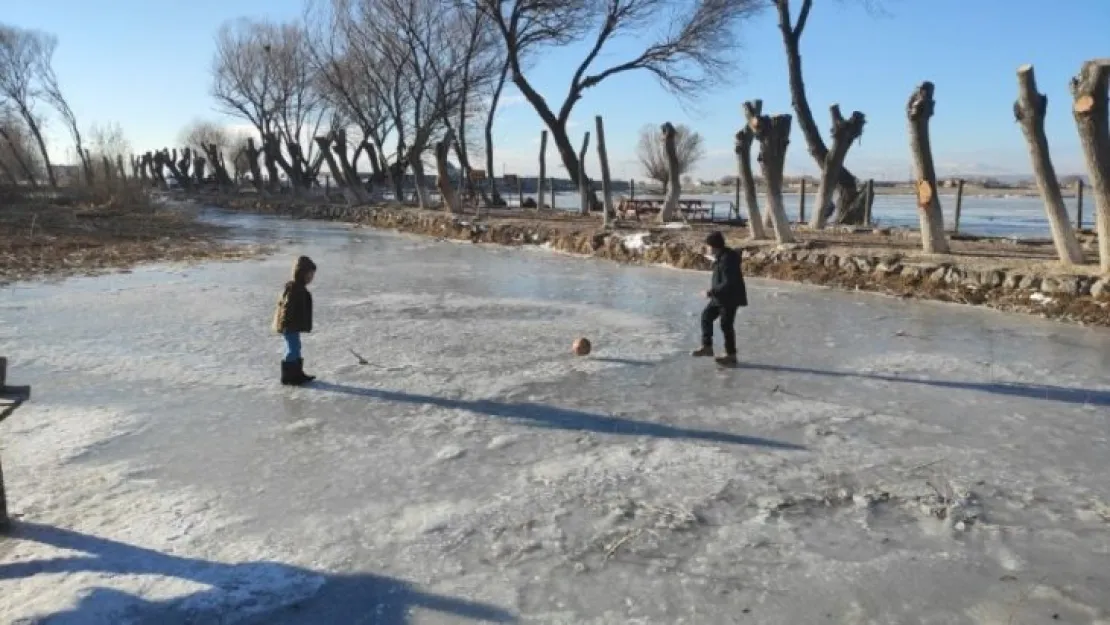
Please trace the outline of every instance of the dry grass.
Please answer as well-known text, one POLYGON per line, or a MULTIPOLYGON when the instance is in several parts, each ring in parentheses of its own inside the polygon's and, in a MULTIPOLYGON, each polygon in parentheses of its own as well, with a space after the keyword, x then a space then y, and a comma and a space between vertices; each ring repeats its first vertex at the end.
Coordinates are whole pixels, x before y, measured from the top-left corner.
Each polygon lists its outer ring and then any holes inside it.
POLYGON ((22 189, 0 188, 0 284, 37 278, 95 274, 126 269, 145 262, 170 262, 241 258, 257 254, 259 250, 225 243, 225 229, 200 223, 185 211, 157 206, 143 190, 128 185, 112 188, 69 188, 53 192, 32 193, 22 189))

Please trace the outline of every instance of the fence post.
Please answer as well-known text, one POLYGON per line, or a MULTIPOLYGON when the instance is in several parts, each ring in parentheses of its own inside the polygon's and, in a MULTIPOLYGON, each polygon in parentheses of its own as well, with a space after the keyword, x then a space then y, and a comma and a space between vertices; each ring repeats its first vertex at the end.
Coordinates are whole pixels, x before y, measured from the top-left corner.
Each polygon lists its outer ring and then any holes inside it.
MULTIPOLYGON (((803 175, 801 179, 800 188, 799 211, 799 223, 806 223, 805 211, 806 199, 806 179, 803 175)), ((739 205, 739 201, 738 199, 737 205, 739 205)))
POLYGON ((871 226, 873 222, 872 219, 872 211, 875 194, 874 193, 874 180, 869 178, 866 188, 866 195, 865 202, 866 200, 865 213, 865 226, 871 226))
POLYGON ((1083 181, 1080 177, 1077 181, 1077 230, 1082 232, 1083 218, 1083 199, 1084 185, 1083 181))
POLYGON ((965 180, 963 179, 959 179, 957 185, 957 194, 955 211, 954 234, 959 234, 959 227, 962 209, 962 202, 965 180))

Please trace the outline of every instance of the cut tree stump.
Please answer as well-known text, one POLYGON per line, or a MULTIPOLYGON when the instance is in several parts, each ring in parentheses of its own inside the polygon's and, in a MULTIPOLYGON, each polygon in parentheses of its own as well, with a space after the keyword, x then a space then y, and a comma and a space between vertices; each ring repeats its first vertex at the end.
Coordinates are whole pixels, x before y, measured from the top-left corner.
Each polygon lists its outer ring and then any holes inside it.
POLYGON ((1033 66, 1026 64, 1017 69, 1018 85, 1018 98, 1014 105, 1014 115, 1021 128, 1029 147, 1035 178, 1043 200, 1053 239, 1060 261, 1065 264, 1082 264, 1084 259, 1082 249, 1069 218, 1052 160, 1044 125, 1048 98, 1037 90, 1033 66))
POLYGON ((459 207, 455 190, 451 183, 448 168, 448 154, 455 140, 455 134, 453 129, 448 129, 442 140, 435 144, 435 156, 437 172, 436 182, 446 213, 455 214, 459 212, 459 207))
POLYGON ((926 80, 916 88, 908 100, 907 109, 911 149, 915 165, 917 183, 917 194, 923 250, 926 254, 948 254, 949 248, 943 225, 943 215, 938 195, 935 169, 929 133, 929 123, 935 109, 934 84, 926 80))
MULTIPOLYGON (((735 136, 735 151, 738 163, 738 179, 743 191, 745 204, 747 208, 750 238, 754 240, 762 240, 767 238, 758 202, 754 176, 751 163, 751 149, 755 139, 754 131, 748 126, 744 126, 735 136)), ((762 102, 757 99, 753 104, 755 110, 761 112, 762 102)), ((737 202, 737 216, 740 210, 738 197, 737 202)))
POLYGON ((661 125, 661 137, 663 142, 664 152, 667 168, 667 185, 663 208, 659 214, 659 222, 665 223, 673 218, 678 209, 678 204, 681 193, 680 169, 677 148, 677 130, 669 121, 661 125))
POLYGON ((1087 165, 1091 194, 1094 199, 1101 271, 1110 274, 1110 113, 1107 100, 1110 89, 1110 58, 1085 62, 1078 76, 1071 80, 1071 90, 1073 97, 1073 112, 1087 165))
POLYGON ((767 189, 768 210, 771 216, 776 239, 779 244, 795 242, 786 216, 783 198, 783 173, 791 128, 792 117, 787 114, 767 116, 752 102, 745 102, 744 110, 748 125, 754 133, 755 138, 760 144, 759 160, 767 189))
MULTIPOLYGON (((849 118, 844 119, 838 104, 830 106, 830 115, 832 119, 830 148, 824 160, 813 215, 810 222, 810 227, 815 230, 824 229, 830 212, 828 208, 832 201, 833 194, 837 187, 846 156, 852 144, 861 136, 866 122, 864 114, 855 110, 849 118)), ((851 207, 847 206, 840 206, 839 211, 843 218, 851 207)))
POLYGON ((591 184, 586 173, 585 164, 585 160, 588 150, 590 138, 590 132, 587 131, 584 135, 582 146, 578 156, 579 170, 580 214, 584 216, 588 215, 590 211, 592 202, 591 184))

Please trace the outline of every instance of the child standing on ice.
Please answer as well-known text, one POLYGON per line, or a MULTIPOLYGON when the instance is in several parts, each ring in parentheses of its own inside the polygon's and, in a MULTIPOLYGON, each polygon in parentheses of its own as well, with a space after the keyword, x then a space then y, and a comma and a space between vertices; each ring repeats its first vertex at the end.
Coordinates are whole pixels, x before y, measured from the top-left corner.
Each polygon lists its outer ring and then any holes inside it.
POLYGON ((281 384, 286 385, 299 385, 312 381, 316 377, 304 374, 300 333, 309 333, 312 329, 313 304, 311 294, 307 288, 314 278, 316 266, 308 256, 300 256, 294 264, 292 280, 286 284, 276 309, 273 321, 273 330, 282 335, 285 341, 286 351, 281 366, 281 384))

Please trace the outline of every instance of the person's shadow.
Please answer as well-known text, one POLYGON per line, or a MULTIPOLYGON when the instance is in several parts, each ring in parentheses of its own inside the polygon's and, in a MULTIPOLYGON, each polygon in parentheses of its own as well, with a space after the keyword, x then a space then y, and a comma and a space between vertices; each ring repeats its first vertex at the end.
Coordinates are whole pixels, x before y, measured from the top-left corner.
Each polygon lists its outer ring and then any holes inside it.
POLYGON ((115 589, 98 587, 86 593, 73 608, 19 622, 24 624, 75 625, 130 623, 141 625, 192 625, 223 623, 282 625, 304 624, 407 625, 410 609, 423 608, 474 621, 515 624, 517 618, 500 607, 420 591, 403 580, 371 574, 332 574, 274 562, 253 562, 230 564, 178 556, 47 525, 16 522, 8 539, 34 541, 83 555, 0 564, 0 581, 42 575, 90 572, 112 575, 152 575, 191 581, 209 588, 183 597, 165 600, 150 600, 115 589))
POLYGON ((490 400, 466 400, 445 398, 427 395, 349 386, 316 380, 306 387, 317 390, 400 403, 435 406, 447 409, 465 410, 493 417, 522 421, 534 427, 551 428, 618 435, 647 436, 656 438, 698 440, 727 444, 758 446, 781 450, 807 450, 802 445, 765 438, 711 430, 695 429, 605 415, 535 403, 521 403, 490 400))

